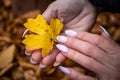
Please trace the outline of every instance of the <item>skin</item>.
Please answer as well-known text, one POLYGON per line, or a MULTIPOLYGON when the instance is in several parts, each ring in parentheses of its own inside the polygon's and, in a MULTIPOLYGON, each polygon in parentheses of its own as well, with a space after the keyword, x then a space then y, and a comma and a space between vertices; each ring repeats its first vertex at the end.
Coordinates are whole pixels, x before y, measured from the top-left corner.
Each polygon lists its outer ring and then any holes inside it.
MULTIPOLYGON (((41 63, 45 65, 41 67, 43 68, 45 67, 54 61, 58 63, 61 63, 66 57, 72 60, 86 68, 94 72, 99 80, 120 80, 120 75, 119 77, 120 71, 120 46, 111 40, 104 32, 100 35, 92 34, 93 33, 83 32, 85 31, 89 31, 91 27, 94 23, 96 19, 97 15, 97 12, 94 6, 91 5, 88 1, 89 0, 57 0, 51 4, 50 5, 43 14, 43 15, 48 22, 51 18, 55 18, 57 17, 63 22, 65 26, 65 30, 68 29, 74 30, 77 32, 77 36, 74 37, 66 36, 67 37, 67 41, 63 43, 61 42, 64 46, 68 47, 68 52, 64 52, 61 50, 60 50, 61 52, 55 48, 53 50, 49 55, 44 58, 40 57, 42 56, 39 50, 29 51, 26 47, 26 52, 30 54, 28 55, 32 55, 31 57, 33 61, 41 63)), ((74 80, 97 80, 92 77, 84 75, 75 70, 71 68, 67 68, 70 72, 69 74, 65 74, 69 77, 74 80)))
MULTIPOLYGON (((48 7, 43 14, 44 18, 49 22, 50 19, 53 18, 59 18, 64 24, 64 30, 67 29, 78 30, 89 31, 94 23, 97 17, 97 12, 95 7, 87 0, 57 0, 55 1, 48 6, 48 7), (87 21, 87 25, 86 23, 87 21)), ((39 63, 39 62, 45 65, 46 66, 53 62, 54 62, 55 59, 57 55, 60 56, 61 56, 62 60, 66 59, 65 58, 62 54, 57 54, 60 52, 55 48, 53 50, 49 55, 43 58, 42 59, 41 55, 42 57, 41 52, 40 50, 29 51, 26 47, 26 53, 30 55, 31 55, 32 62, 39 63)))
MULTIPOLYGON (((119 77, 120 71, 120 46, 116 43, 108 36, 103 32, 101 35, 98 35, 82 31, 77 32, 76 30, 77 34, 77 35, 73 37, 67 36, 63 36, 67 38, 67 41, 65 42, 60 42, 69 49, 68 50, 68 51, 61 50, 59 47, 58 49, 62 51, 61 53, 65 56, 79 64, 90 70, 94 72, 99 80, 120 80, 120 75, 119 77)), ((71 68, 66 68, 71 71, 70 72, 70 73, 66 75, 68 76, 74 80, 95 80, 95 79, 89 76, 84 75, 75 70, 71 68)))

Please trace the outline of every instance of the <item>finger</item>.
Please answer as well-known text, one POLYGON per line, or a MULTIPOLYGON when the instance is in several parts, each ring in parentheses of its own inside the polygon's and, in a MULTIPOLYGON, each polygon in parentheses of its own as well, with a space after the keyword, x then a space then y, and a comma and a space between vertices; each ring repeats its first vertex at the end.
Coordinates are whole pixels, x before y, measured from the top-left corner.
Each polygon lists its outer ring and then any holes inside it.
POLYGON ((41 61, 42 57, 41 52, 38 50, 37 50, 33 52, 31 57, 30 61, 32 64, 36 64, 41 61))
POLYGON ((92 43, 94 45, 102 49, 108 53, 111 51, 115 51, 116 50, 115 45, 113 42, 113 40, 112 42, 109 38, 109 40, 103 37, 96 34, 94 34, 82 31, 78 32, 76 32, 71 30, 67 30, 66 29, 65 34, 69 36, 76 37, 81 40, 92 43))
POLYGON ((102 32, 101 35, 102 36, 105 38, 109 39, 107 38, 111 38, 107 36, 105 32, 102 32))
POLYGON ((103 32, 103 34, 104 32, 103 37, 108 38, 110 38, 110 35, 105 28, 99 25, 99 27, 103 32))
POLYGON ((25 48, 25 53, 28 57, 29 56, 32 54, 33 50, 29 50, 27 46, 25 48))
POLYGON ((57 8, 55 4, 54 5, 54 1, 53 3, 49 5, 47 9, 44 11, 42 15, 43 15, 45 19, 49 22, 51 18, 56 18, 58 16, 57 13, 57 8))
POLYGON ((67 57, 63 56, 64 55, 60 52, 56 57, 56 61, 55 61, 53 66, 55 67, 61 64, 66 58, 67 57))
POLYGON ((64 66, 59 66, 59 69, 63 72, 70 78, 73 80, 95 80, 93 77, 87 76, 71 68, 63 67, 64 66))
POLYGON ((54 62, 56 57, 59 52, 58 49, 53 49, 53 50, 48 56, 44 57, 40 64, 40 68, 44 68, 48 66, 46 65, 48 65, 53 62, 54 62))
POLYGON ((109 59, 104 52, 105 51, 103 51, 97 47, 93 45, 90 43, 80 40, 76 38, 63 36, 57 36, 57 39, 58 41, 63 43, 69 47, 78 51, 78 52, 82 52, 82 53, 95 59, 100 62, 105 61, 106 61, 106 59, 109 59), (107 58, 103 59, 101 58, 105 57, 107 58))
POLYGON ((62 54, 67 57, 81 65, 90 70, 96 72, 98 72, 99 69, 100 71, 103 67, 103 65, 97 61, 95 60, 91 57, 85 55, 79 52, 77 52, 77 51, 70 48, 69 49, 65 46, 60 44, 58 44, 56 45, 59 50, 62 51, 62 54), (91 64, 92 64, 92 65, 91 66, 91 64))
MULTIPOLYGON (((95 13, 91 13, 93 12, 95 11, 90 12, 90 13, 85 13, 83 10, 81 13, 72 20, 65 25, 67 28, 68 26, 68 29, 78 30, 85 31, 89 31, 92 27, 94 24, 96 20, 97 14, 95 13), (87 25, 86 23, 87 21, 87 25), (91 20, 92 20, 92 21, 91 22, 91 20), (69 27, 70 27, 70 28, 69 29, 69 27)), ((88 12, 87 10, 86 12, 88 12)))

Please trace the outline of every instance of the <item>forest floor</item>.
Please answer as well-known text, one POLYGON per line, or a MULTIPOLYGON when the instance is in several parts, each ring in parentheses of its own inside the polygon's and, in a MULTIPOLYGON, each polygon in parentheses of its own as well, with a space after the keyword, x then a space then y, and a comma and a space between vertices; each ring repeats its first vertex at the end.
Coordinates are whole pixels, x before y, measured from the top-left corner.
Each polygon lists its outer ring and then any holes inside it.
MULTIPOLYGON (((23 37, 22 39, 22 35, 25 30, 24 26, 23 25, 26 21, 26 19, 31 17, 34 18, 41 12, 37 9, 30 10, 25 12, 18 15, 17 14, 13 9, 12 5, 13 1, 11 0, 0 0, 0 80, 70 80, 57 68, 59 67, 53 67, 52 64, 48 66, 48 67, 44 69, 40 69, 38 64, 36 65, 31 64, 29 61, 30 57, 26 56, 24 53, 25 47, 22 43, 23 37)), ((101 13, 100 13, 95 25, 91 32, 99 34, 101 33, 101 31, 98 26, 101 25, 105 27, 110 34, 112 39, 118 43, 120 44, 120 14, 114 13, 109 13, 103 12, 101 13)), ((94 76, 94 73, 91 72, 80 66, 76 63, 68 59, 67 59, 60 65, 68 66, 76 69, 84 74, 94 76)), ((14 6, 15 8, 15 5, 14 6)))

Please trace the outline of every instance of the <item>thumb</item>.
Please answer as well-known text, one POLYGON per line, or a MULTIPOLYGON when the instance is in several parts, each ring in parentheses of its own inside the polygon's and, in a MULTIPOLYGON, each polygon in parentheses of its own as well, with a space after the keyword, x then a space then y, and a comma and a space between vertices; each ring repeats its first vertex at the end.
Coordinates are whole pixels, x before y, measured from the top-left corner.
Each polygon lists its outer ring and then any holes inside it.
POLYGON ((51 18, 56 18, 58 16, 57 12, 57 8, 54 4, 56 3, 53 3, 49 5, 47 9, 42 13, 44 14, 42 14, 47 21, 48 22, 49 22, 51 18))
POLYGON ((59 69, 63 72, 70 78, 73 80, 95 80, 93 77, 87 76, 71 68, 67 68, 62 66, 59 66, 59 69))

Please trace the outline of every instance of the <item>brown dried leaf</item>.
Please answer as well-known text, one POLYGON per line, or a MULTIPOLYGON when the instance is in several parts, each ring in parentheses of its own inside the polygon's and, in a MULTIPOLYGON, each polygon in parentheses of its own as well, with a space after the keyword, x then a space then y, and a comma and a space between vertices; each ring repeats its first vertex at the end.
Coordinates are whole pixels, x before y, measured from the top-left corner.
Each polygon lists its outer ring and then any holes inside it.
POLYGON ((15 49, 15 45, 11 45, 11 46, 1 52, 0 53, 0 69, 6 66, 10 63, 11 63, 14 57, 15 49))
POLYGON ((24 80, 24 76, 23 72, 24 74, 24 70, 21 66, 16 68, 15 69, 12 73, 13 80, 24 80))
POLYGON ((32 70, 27 70, 24 72, 25 80, 37 80, 37 78, 34 71, 32 70))
POLYGON ((120 40, 120 28, 118 28, 115 32, 115 34, 113 38, 116 42, 117 41, 120 40))
POLYGON ((15 64, 11 63, 9 64, 3 68, 0 72, 0 76, 4 75, 9 69, 13 67, 13 65, 15 64))
POLYGON ((12 11, 13 11, 15 15, 19 15, 23 14, 28 11, 34 10, 36 6, 36 4, 35 6, 36 2, 35 4, 36 0, 13 0, 12 6, 10 7, 12 7, 12 11))
POLYGON ((7 7, 11 6, 12 2, 12 0, 3 0, 4 6, 7 7))
POLYGON ((0 41, 11 42, 11 39, 8 37, 4 36, 0 36, 0 41))
POLYGON ((41 12, 38 10, 34 10, 27 12, 24 14, 20 16, 20 17, 24 19, 25 17, 25 19, 30 18, 34 18, 41 12))
POLYGON ((47 73, 47 75, 49 75, 53 74, 56 70, 56 68, 54 68, 50 69, 47 73))
POLYGON ((35 70, 38 70, 39 68, 39 66, 38 65, 34 65, 30 63, 23 61, 19 60, 18 62, 20 66, 22 66, 24 68, 31 68, 35 70))
POLYGON ((34 18, 41 12, 38 10, 34 10, 27 12, 21 15, 13 21, 16 23, 23 23, 23 20, 29 18, 34 18))

